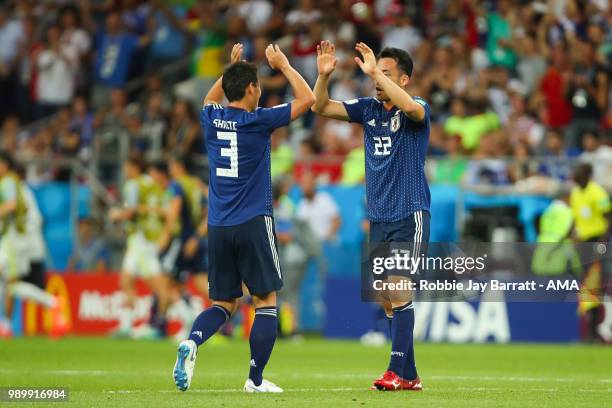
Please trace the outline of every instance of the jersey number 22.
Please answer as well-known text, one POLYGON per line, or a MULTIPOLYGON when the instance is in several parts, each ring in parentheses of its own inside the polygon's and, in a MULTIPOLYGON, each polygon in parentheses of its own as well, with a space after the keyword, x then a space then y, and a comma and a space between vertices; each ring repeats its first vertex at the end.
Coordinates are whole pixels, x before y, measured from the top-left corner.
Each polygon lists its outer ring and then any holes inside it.
POLYGON ((374 141, 374 155, 379 156, 381 155, 384 156, 390 155, 390 150, 392 143, 391 137, 387 136, 382 137, 373 137, 374 141))

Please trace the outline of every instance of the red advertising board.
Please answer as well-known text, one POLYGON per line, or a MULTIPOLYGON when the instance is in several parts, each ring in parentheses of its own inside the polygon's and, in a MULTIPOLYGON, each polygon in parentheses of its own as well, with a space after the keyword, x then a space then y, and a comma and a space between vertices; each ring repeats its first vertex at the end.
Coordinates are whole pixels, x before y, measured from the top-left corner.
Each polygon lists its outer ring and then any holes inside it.
MULTIPOLYGON (((65 273, 61 274, 49 273, 47 279, 47 291, 66 300, 66 317, 70 325, 72 334, 89 335, 96 335, 107 334, 117 327, 120 313, 123 306, 123 296, 120 290, 118 274, 85 274, 65 273)), ((28 336, 48 331, 48 313, 38 306, 28 301, 23 307, 23 333, 28 336)), ((147 320, 150 312, 151 300, 150 291, 143 281, 137 280, 136 287, 138 296, 134 310, 135 325, 147 320)), ((181 328, 179 322, 171 320, 169 324, 169 335, 181 328)))

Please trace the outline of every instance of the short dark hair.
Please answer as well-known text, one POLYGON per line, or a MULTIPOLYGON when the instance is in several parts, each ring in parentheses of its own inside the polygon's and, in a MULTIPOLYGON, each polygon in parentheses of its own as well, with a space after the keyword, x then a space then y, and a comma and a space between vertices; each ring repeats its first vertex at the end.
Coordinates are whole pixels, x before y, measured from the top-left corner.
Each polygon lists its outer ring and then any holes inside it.
POLYGON ((141 172, 145 170, 145 161, 142 156, 139 152, 131 152, 128 156, 126 160, 126 163, 131 165, 139 169, 141 172))
POLYGON ((246 88, 251 84, 258 84, 257 72, 257 68, 255 64, 249 62, 239 61, 226 68, 223 74, 222 83, 222 87, 226 97, 229 102, 240 100, 245 96, 246 88))
POLYGON ((590 179, 593 173, 593 168, 591 164, 589 163, 580 163, 575 167, 574 172, 574 177, 579 176, 583 177, 587 179, 590 179))
POLYGON ((165 175, 169 175, 168 165, 166 161, 160 160, 158 160, 151 163, 150 162, 149 168, 157 171, 165 175))
POLYGON ((87 224, 94 225, 95 223, 95 221, 93 217, 89 216, 83 216, 79 218, 78 217, 77 223, 80 224, 87 224))
POLYGON ((174 162, 178 164, 184 168, 185 169, 189 168, 191 163, 191 159, 189 155, 181 153, 174 153, 168 157, 168 162, 174 162))
POLYGON ((585 129, 582 133, 581 138, 584 138, 587 134, 591 134, 595 139, 599 141, 603 140, 603 136, 601 132, 596 128, 591 128, 589 129, 585 129))
POLYGON ((0 162, 4 162, 7 166, 11 170, 15 168, 15 164, 14 160, 12 156, 8 151, 4 150, 0 150, 0 162))
POLYGON ((76 26, 79 27, 81 24, 81 17, 80 12, 78 7, 72 4, 71 4, 61 7, 58 13, 58 21, 61 22, 61 19, 67 14, 73 14, 75 21, 76 26))
POLYGON ((385 58, 390 58, 396 61, 398 65, 398 68, 404 72, 409 76, 411 76, 413 71, 413 62, 412 58, 408 52, 398 48, 390 47, 385 47, 378 55, 378 59, 385 58))

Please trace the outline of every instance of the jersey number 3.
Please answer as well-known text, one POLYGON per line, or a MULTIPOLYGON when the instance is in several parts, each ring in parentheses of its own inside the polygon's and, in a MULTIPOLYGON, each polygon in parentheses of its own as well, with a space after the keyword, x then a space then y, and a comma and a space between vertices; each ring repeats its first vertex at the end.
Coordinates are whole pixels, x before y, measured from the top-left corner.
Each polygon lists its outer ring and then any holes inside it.
POLYGON ((382 137, 373 137, 374 141, 374 155, 379 156, 386 156, 391 154, 390 150, 392 142, 391 137, 387 136, 382 137))
POLYGON ((222 177, 229 177, 238 178, 238 159, 237 136, 237 132, 217 132, 217 137, 221 140, 225 140, 229 141, 229 148, 220 148, 220 155, 224 157, 228 157, 230 160, 230 168, 216 168, 216 175, 222 177))

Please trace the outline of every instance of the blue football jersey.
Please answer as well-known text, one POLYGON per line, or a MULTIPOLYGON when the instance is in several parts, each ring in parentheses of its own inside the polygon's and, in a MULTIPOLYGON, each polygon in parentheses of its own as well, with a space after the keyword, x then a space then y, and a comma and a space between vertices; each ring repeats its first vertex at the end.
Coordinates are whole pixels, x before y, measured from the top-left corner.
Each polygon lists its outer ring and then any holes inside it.
POLYGON ((201 123, 204 129, 205 141, 209 162, 209 202, 208 223, 214 226, 232 226, 241 224, 259 215, 272 216, 272 187, 270 169, 270 134, 274 129, 288 125, 291 119, 291 104, 284 104, 271 108, 258 108, 251 113, 242 109, 222 106, 217 104, 209 104, 201 110, 201 123))
POLYGON ((430 210, 430 192, 425 175, 424 166, 428 147, 430 127, 429 106, 421 97, 413 98, 425 108, 425 119, 420 122, 415 122, 394 106, 391 110, 387 110, 382 102, 375 98, 368 97, 345 101, 344 104, 351 122, 361 123, 364 127, 366 167, 366 193, 369 220, 375 222, 393 222, 407 218, 411 213, 422 210, 430 210))
POLYGON ((195 234, 197 227, 194 223, 190 214, 187 195, 182 186, 176 181, 172 180, 167 190, 168 200, 178 197, 181 198, 183 203, 181 207, 180 218, 180 233, 179 235, 182 241, 185 241, 195 234))

